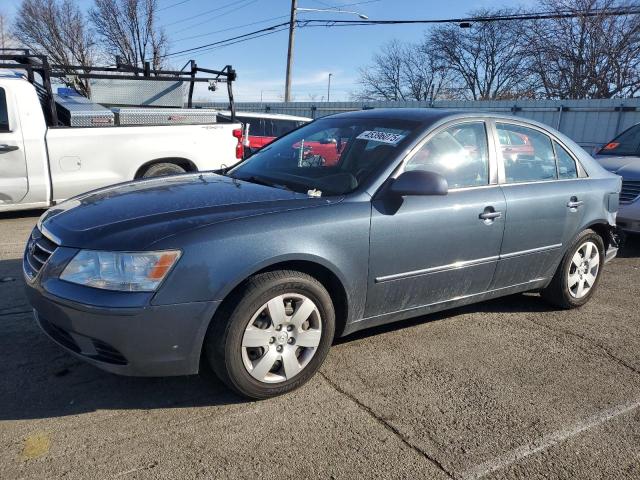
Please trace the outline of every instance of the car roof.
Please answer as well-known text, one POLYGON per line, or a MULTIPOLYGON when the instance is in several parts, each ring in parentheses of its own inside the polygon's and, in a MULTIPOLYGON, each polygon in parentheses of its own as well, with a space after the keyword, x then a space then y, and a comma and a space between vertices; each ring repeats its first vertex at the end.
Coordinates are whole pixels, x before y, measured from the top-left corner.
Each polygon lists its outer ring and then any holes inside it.
POLYGON ((508 122, 516 121, 532 125, 545 130, 555 132, 553 127, 534 120, 513 115, 485 111, 473 110, 453 110, 449 109, 420 107, 418 108, 373 108, 334 114, 323 118, 351 118, 374 119, 411 120, 420 122, 425 125, 430 125, 451 120, 470 118, 479 118, 501 120, 508 122))

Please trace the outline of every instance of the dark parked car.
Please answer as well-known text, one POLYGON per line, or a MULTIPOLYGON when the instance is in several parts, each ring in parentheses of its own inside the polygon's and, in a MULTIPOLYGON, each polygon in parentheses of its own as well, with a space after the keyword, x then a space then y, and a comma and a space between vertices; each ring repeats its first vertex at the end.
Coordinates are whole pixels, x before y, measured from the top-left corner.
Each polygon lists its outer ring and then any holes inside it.
POLYGON ((219 174, 201 173, 138 181, 91 192, 54 207, 44 214, 28 241, 23 262, 28 294, 40 325, 51 338, 81 358, 111 372, 129 375, 177 375, 197 373, 203 359, 229 387, 248 397, 263 398, 290 391, 307 381, 321 365, 334 338, 360 329, 519 292, 541 291, 544 298, 563 308, 579 307, 592 298, 605 262, 616 254, 614 227, 621 182, 567 137, 543 125, 506 116, 413 109, 381 109, 341 114, 317 120, 273 142, 241 164, 219 174), (301 147, 306 138, 338 138, 339 160, 335 165, 309 164, 301 147), (502 158, 498 136, 506 131, 527 136, 534 152, 523 158, 502 158), (465 146, 456 140, 464 129, 465 146))
POLYGON ((604 168, 622 177, 622 189, 620 199, 620 206, 617 221, 620 228, 629 232, 640 233, 640 123, 628 129, 601 148, 596 153, 596 157, 604 168))

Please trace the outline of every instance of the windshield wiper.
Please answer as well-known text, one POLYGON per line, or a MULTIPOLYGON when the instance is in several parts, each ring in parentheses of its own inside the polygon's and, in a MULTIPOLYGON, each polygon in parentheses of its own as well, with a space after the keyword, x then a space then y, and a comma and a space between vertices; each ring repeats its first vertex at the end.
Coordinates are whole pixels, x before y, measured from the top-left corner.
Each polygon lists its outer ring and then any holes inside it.
POLYGON ((283 189, 289 191, 294 191, 286 185, 276 183, 264 178, 253 175, 245 178, 241 177, 233 177, 235 178, 252 183, 258 184, 275 188, 283 189))

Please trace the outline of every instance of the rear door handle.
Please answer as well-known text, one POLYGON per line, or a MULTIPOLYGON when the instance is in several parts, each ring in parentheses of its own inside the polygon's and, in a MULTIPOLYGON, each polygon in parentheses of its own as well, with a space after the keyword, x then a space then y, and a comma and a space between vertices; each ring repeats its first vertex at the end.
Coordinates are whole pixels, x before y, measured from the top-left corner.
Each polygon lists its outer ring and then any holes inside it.
POLYGON ((577 197, 571 197, 570 201, 567 203, 567 207, 571 209, 576 209, 584 204, 584 202, 577 199, 577 197))
POLYGON ((0 152, 9 152, 14 151, 19 149, 19 147, 14 145, 1 144, 0 147, 0 152))

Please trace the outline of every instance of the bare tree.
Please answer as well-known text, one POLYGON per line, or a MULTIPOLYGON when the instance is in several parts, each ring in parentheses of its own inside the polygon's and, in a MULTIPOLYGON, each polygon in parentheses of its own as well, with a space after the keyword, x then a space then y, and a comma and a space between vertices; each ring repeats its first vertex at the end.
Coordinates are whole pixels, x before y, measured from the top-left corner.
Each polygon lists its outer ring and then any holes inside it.
MULTIPOLYGON (((13 34, 22 45, 36 52, 47 55, 52 63, 65 65, 74 64, 93 66, 96 55, 95 41, 92 31, 87 28, 84 15, 74 0, 23 0, 16 15, 16 19, 13 30, 13 34)), ((73 71, 67 71, 67 77, 63 80, 67 85, 75 88, 85 95, 89 93, 88 82, 75 76, 73 71)))
POLYGON ((402 83, 407 92, 408 97, 415 100, 432 101, 445 95, 450 90, 450 71, 447 65, 441 63, 435 55, 432 46, 426 36, 421 43, 407 45, 404 50, 403 65, 401 75, 402 83))
POLYGON ((113 56, 119 56, 129 65, 142 67, 145 61, 150 61, 154 68, 162 68, 168 48, 168 40, 164 30, 156 24, 157 0, 95 0, 95 6, 90 12, 90 17, 107 53, 113 56))
POLYGON ((638 15, 614 16, 604 13, 588 16, 583 14, 600 12, 604 9, 634 5, 633 3, 610 0, 544 0, 545 7, 551 11, 576 13, 576 17, 532 21, 528 26, 526 39, 529 47, 531 74, 537 81, 541 96, 549 98, 605 98, 634 96, 640 92, 640 19, 638 15))
POLYGON ((0 11, 0 48, 15 48, 17 45, 17 43, 10 32, 10 25, 7 17, 4 11, 0 11))
POLYGON ((359 99, 364 100, 405 100, 406 96, 402 83, 402 72, 404 64, 405 52, 405 45, 397 40, 392 40, 381 47, 379 52, 374 55, 370 66, 360 68, 359 73, 359 82, 361 89, 358 95, 359 99))
MULTIPOLYGON (((522 41, 521 23, 513 21, 474 22, 469 28, 461 28, 457 25, 451 24, 437 27, 430 32, 428 42, 439 63, 450 66, 460 97, 475 100, 510 98, 515 96, 530 95, 531 88, 528 80, 528 72, 524 64, 526 47, 522 41)), ((476 11, 473 16, 486 16, 513 13, 504 11, 476 11)))

